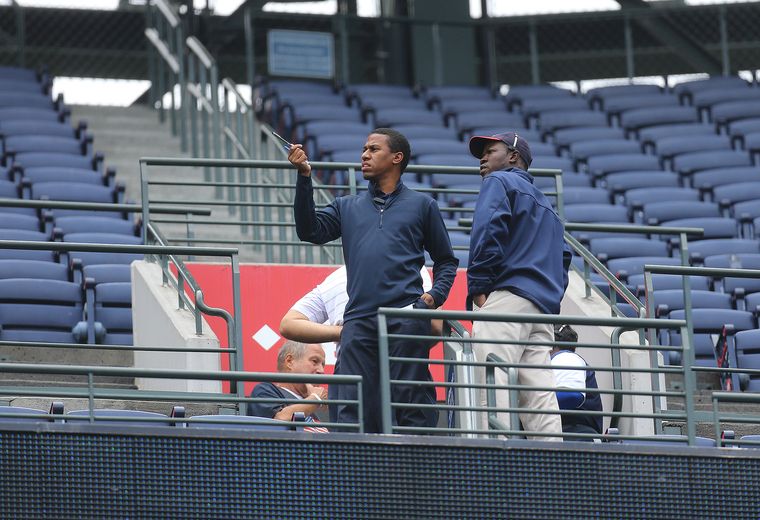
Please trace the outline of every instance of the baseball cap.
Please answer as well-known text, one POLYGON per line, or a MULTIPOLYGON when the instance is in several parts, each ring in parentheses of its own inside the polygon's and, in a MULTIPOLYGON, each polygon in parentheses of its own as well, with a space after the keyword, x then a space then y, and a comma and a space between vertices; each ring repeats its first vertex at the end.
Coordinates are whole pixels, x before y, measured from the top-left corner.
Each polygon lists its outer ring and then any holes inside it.
POLYGON ((486 136, 473 136, 469 142, 469 148, 472 155, 479 160, 487 143, 495 141, 500 141, 505 143, 509 148, 517 150, 520 155, 525 162, 527 166, 530 166, 532 159, 530 148, 526 140, 514 132, 509 132, 486 136))

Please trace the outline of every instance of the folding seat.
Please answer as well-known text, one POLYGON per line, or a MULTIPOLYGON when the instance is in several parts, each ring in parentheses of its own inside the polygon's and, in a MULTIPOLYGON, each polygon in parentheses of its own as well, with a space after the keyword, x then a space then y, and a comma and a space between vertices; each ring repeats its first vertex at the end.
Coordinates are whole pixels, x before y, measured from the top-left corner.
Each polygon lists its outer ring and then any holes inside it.
POLYGON ((29 93, 18 93, 0 92, 0 107, 15 107, 34 108, 47 109, 52 111, 57 109, 55 102, 49 97, 37 94, 29 93))
POLYGON ((423 109, 417 110, 399 109, 391 108, 376 111, 374 118, 374 125, 377 127, 391 127, 402 124, 422 124, 443 126, 443 119, 440 113, 423 109))
POLYGON ((640 143, 634 140, 619 139, 601 139, 590 141, 583 141, 574 143, 570 145, 569 150, 570 157, 579 161, 584 161, 593 156, 611 155, 620 154, 637 154, 641 152, 641 147, 640 143))
POLYGON ((54 262, 24 259, 0 259, 0 279, 22 278, 39 279, 66 281, 72 281, 68 267, 64 265, 54 262))
MULTIPOLYGON (((31 194, 33 199, 57 201, 91 202, 96 203, 123 203, 124 186, 119 184, 113 188, 91 184, 64 182, 39 182, 31 185, 31 194)), ((48 210, 48 213, 56 217, 77 215, 82 216, 96 216, 125 219, 126 215, 121 212, 65 209, 48 210)))
POLYGON ((738 120, 760 117, 760 99, 748 101, 733 101, 718 103, 712 106, 711 113, 711 120, 720 128, 738 120))
POLYGON ((754 220, 760 217, 760 200, 756 199, 737 203, 732 205, 730 213, 740 224, 742 235, 747 238, 751 238, 755 237, 756 229, 754 225, 754 220))
POLYGON ((359 155, 367 139, 367 135, 361 134, 346 134, 344 135, 324 135, 319 138, 317 142, 317 152, 316 157, 320 160, 327 160, 332 153, 338 151, 354 151, 359 155))
POLYGON ((585 110, 589 109, 588 103, 583 97, 566 97, 543 98, 532 98, 524 99, 521 106, 521 111, 523 115, 529 118, 536 117, 540 118, 543 114, 556 111, 579 110, 585 110))
POLYGON ((272 110, 276 115, 276 120, 281 128, 291 129, 297 121, 297 116, 307 108, 311 106, 324 107, 332 107, 339 110, 346 107, 346 101, 344 97, 333 93, 299 93, 301 92, 279 96, 276 105, 272 110))
POLYGON ((663 202, 652 202, 644 205, 642 209, 643 215, 643 222, 648 225, 657 225, 663 222, 677 219, 699 217, 718 217, 722 215, 717 204, 708 202, 694 201, 665 201, 663 202))
POLYGON ((359 105, 364 120, 371 121, 375 120, 375 115, 378 110, 399 109, 403 109, 415 111, 425 111, 430 110, 422 99, 411 97, 406 98, 395 96, 387 97, 385 96, 379 97, 364 98, 359 105))
MULTIPOLYGON (((662 274, 656 273, 651 275, 652 279, 652 285, 655 291, 661 290, 676 289, 682 290, 683 286, 683 277, 679 275, 662 274)), ((627 282, 633 293, 638 297, 643 299, 646 293, 644 279, 644 273, 629 275, 627 282)), ((703 276, 689 276, 689 282, 691 290, 699 290, 710 291, 711 278, 703 276)))
POLYGON ((638 222, 642 222, 641 213, 643 209, 644 205, 655 202, 682 201, 690 201, 695 202, 700 200, 700 194, 697 190, 689 188, 673 187, 659 187, 657 190, 650 187, 630 189, 624 192, 624 202, 634 216, 634 221, 638 222))
POLYGON ((749 181, 730 184, 726 184, 713 188, 712 193, 713 199, 723 208, 728 208, 732 205, 741 202, 748 201, 760 198, 760 182, 756 181, 749 181))
POLYGON ((620 115, 620 125, 628 131, 635 133, 641 129, 647 127, 659 125, 682 123, 695 123, 699 121, 697 111, 693 107, 679 106, 672 107, 652 107, 629 110, 620 115))
POLYGON ((760 89, 754 88, 750 88, 746 85, 735 88, 725 88, 706 90, 695 92, 692 97, 692 105, 696 107, 703 112, 706 120, 709 118, 711 107, 719 103, 737 101, 745 101, 758 100, 760 97, 760 89))
POLYGON ((392 97, 403 98, 412 97, 414 94, 408 86, 396 85, 370 84, 353 84, 345 87, 346 98, 350 100, 357 98, 362 99, 376 97, 392 97))
POLYGON ((561 129, 554 132, 553 137, 553 141, 559 149, 564 149, 576 143, 606 139, 621 139, 625 138, 624 130, 616 127, 600 126, 591 126, 593 127, 569 128, 561 129))
POLYGON ((635 257, 626 257, 609 260, 607 264, 609 271, 622 281, 628 284, 628 278, 632 275, 643 274, 645 265, 654 265, 679 266, 681 263, 680 259, 667 256, 637 256, 635 257))
POLYGON ((610 260, 627 257, 646 256, 669 256, 668 246, 662 241, 644 238, 637 238, 633 236, 622 238, 615 237, 607 238, 595 238, 590 241, 589 249, 601 262, 606 263, 610 260))
POLYGON ((86 125, 83 121, 75 128, 68 124, 58 121, 30 120, 20 119, 0 120, 0 136, 5 137, 27 135, 64 137, 77 139, 82 137, 86 129, 86 125))
POLYGON ((506 112, 506 106, 503 100, 489 97, 477 98, 479 99, 467 98, 459 98, 444 100, 439 102, 439 107, 441 112, 446 115, 454 115, 472 112, 478 112, 491 111, 499 113, 506 112))
MULTIPOLYGON (((725 327, 727 328, 728 350, 728 358, 729 366, 736 366, 734 334, 743 330, 750 330, 756 328, 756 320, 750 312, 729 309, 703 308, 696 308, 691 311, 695 344, 694 345, 695 365, 700 366, 718 366, 715 351, 715 337, 721 335, 725 327)), ((681 345, 680 332, 670 331, 667 335, 670 345, 681 345)), ((669 352, 670 364, 681 365, 681 357, 679 352, 669 352)), ((681 320, 685 319, 685 310, 675 310, 670 313, 670 319, 681 320)))
POLYGON ((682 136, 717 135, 714 125, 702 123, 678 123, 674 124, 667 124, 639 129, 638 136, 639 141, 643 144, 646 151, 650 152, 654 152, 654 143, 662 138, 674 136, 682 136))
MULTIPOLYGON (((0 180, 0 198, 15 199, 19 199, 19 186, 14 182, 4 180, 0 180)), ((0 204, 0 212, 6 214, 10 213, 19 214, 35 217, 37 217, 37 210, 33 208, 3 206, 1 201, 0 204)), ((0 168, 0 174, 3 170, 7 171, 6 169, 0 168)))
POLYGON ((679 172, 683 178, 689 179, 692 174, 698 171, 718 168, 722 167, 743 166, 751 166, 752 162, 749 154, 745 151, 729 150, 717 151, 697 152, 681 154, 673 159, 673 169, 679 172))
MULTIPOLYGON (((24 250, 4 248, 0 248, 0 259, 10 259, 33 260, 52 262, 56 260, 53 251, 39 250, 24 250)), ((15 229, 4 229, 0 228, 0 240, 19 241, 36 241, 40 242, 49 241, 50 237, 46 234, 38 231, 23 230, 15 229)))
MULTIPOLYGON (((430 154, 417 157, 416 163, 423 165, 431 165, 454 166, 477 167, 477 160, 471 156, 462 154, 430 154)), ((471 185, 475 184, 479 185, 481 180, 478 172, 471 173, 451 174, 437 173, 431 174, 431 182, 433 187, 444 187, 458 185, 471 185)))
POLYGON ((658 85, 650 84, 626 84, 624 85, 616 85, 594 88, 587 91, 586 96, 592 107, 603 109, 607 100, 620 97, 639 96, 662 93, 662 89, 658 85))
POLYGON ((191 418, 192 420, 186 422, 188 428, 217 429, 237 429, 262 431, 266 430, 277 431, 287 431, 295 428, 284 424, 271 418, 253 416, 229 415, 196 415, 191 418))
POLYGON ((324 135, 342 135, 357 134, 367 136, 374 129, 372 125, 368 123, 357 121, 332 121, 316 120, 305 123, 302 127, 303 133, 299 135, 303 138, 313 139, 317 140, 324 135))
POLYGON ((608 174, 600 181, 616 198, 620 197, 625 193, 633 189, 646 188, 653 190, 656 188, 673 188, 680 187, 680 178, 677 173, 660 170, 656 170, 626 171, 608 174))
MULTIPOLYGON (((563 202, 565 206, 577 204, 609 204, 609 193, 605 190, 600 188, 584 187, 565 187, 563 191, 563 202)), ((549 199, 553 200, 555 196, 550 196, 549 199)), ((551 190, 555 189, 552 185, 551 190)))
POLYGON ((104 344, 133 345, 132 324, 132 309, 131 282, 101 282, 92 288, 88 288, 86 292, 88 327, 93 326, 95 330, 101 330, 96 324, 102 326, 102 336, 96 338, 98 343, 104 344), (94 311, 90 316, 90 309, 94 311))
POLYGON ((660 93, 652 94, 640 94, 616 97, 610 98, 605 102, 603 110, 611 116, 611 120, 617 121, 622 113, 634 109, 650 107, 664 107, 679 106, 679 100, 675 95, 660 93))
MULTIPOLYGON (((684 292, 681 288, 675 289, 655 290, 649 297, 653 298, 653 303, 656 318, 667 318, 672 311, 680 310, 684 310, 684 292)), ((732 310, 732 300, 730 295, 706 290, 700 290, 693 289, 689 292, 691 299, 691 307, 694 309, 719 309, 732 310)))
POLYGON ((83 320, 83 298, 81 285, 66 281, 43 279, 18 278, 0 280, 0 339, 4 341, 29 341, 74 343, 73 328, 83 320))
POLYGON ((67 168, 90 169, 98 171, 102 170, 102 163, 103 159, 102 155, 97 154, 90 156, 57 153, 39 152, 17 153, 13 158, 13 165, 24 168, 37 167, 56 167, 67 168))
POLYGON ((64 407, 63 402, 52 402, 49 411, 27 407, 0 405, 0 423, 37 422, 58 422, 62 420, 55 418, 39 417, 46 415, 55 415, 62 416, 64 407))
MULTIPOLYGON (((739 227, 735 219, 726 217, 693 217, 691 218, 683 218, 662 222, 661 225, 672 227, 682 227, 703 228, 703 233, 699 239, 714 239, 735 238, 739 236, 739 227)), ((668 240, 674 245, 678 243, 678 238, 672 237, 668 240)))
POLYGON ((590 157, 587 161, 587 166, 589 173, 597 179, 605 176, 611 173, 626 171, 647 170, 651 171, 661 169, 660 161, 656 156, 648 155, 641 153, 630 153, 624 154, 620 154, 590 157))
POLYGON ((539 156, 557 156, 556 149, 555 145, 551 143, 547 143, 539 141, 531 142, 529 140, 531 152, 534 157, 539 156))
POLYGON ((130 265, 118 264, 90 264, 83 267, 83 274, 85 278, 90 278, 94 280, 95 285, 102 283, 117 282, 131 282, 131 269, 130 265))
MULTIPOLYGON (((578 187, 592 187, 592 177, 586 174, 581 172, 563 171, 562 174, 562 182, 565 188, 578 187)), ((534 177, 534 184, 540 188, 550 184, 554 187, 554 183, 551 178, 541 177, 534 177)))
POLYGON ((654 140, 654 146, 656 154, 664 159, 669 159, 681 154, 704 151, 705 152, 713 150, 731 150, 732 146, 729 137, 725 135, 674 135, 654 140))
POLYGON ((728 89, 748 86, 748 82, 737 76, 709 76, 711 77, 679 83, 675 85, 672 90, 678 95, 688 100, 696 93, 707 90, 728 89))
POLYGON ((544 84, 542 85, 515 85, 510 87, 505 97, 505 101, 511 109, 515 107, 520 107, 524 100, 539 98, 560 98, 573 96, 572 92, 566 89, 562 89, 551 85, 544 84))
POLYGON ((760 253, 760 244, 757 240, 741 239, 713 239, 689 242, 690 262, 694 265, 701 265, 704 258, 719 254, 732 254, 755 253, 760 253))
MULTIPOLYGON (((475 86, 450 85, 446 86, 436 86, 426 87, 423 91, 424 97, 430 102, 442 102, 454 100, 465 100, 472 99, 476 100, 483 99, 494 99, 493 93, 487 87, 475 86)), ((502 101, 502 108, 504 106, 502 101)))
POLYGON ((568 222, 595 223, 629 223, 628 218, 627 211, 625 207, 608 204, 578 204, 565 208, 565 217, 568 222))
POLYGON ((104 174, 91 169, 58 167, 44 166, 46 167, 40 167, 18 168, 21 178, 22 188, 27 194, 25 198, 30 196, 32 184, 43 182, 65 182, 91 184, 101 186, 114 186, 115 179, 115 170, 109 168, 104 174))
POLYGON ((556 169, 564 171, 573 171, 575 170, 573 162, 571 159, 565 157, 549 156, 538 156, 534 154, 532 162, 530 166, 530 170, 543 169, 556 169))
MULTIPOLYGON (((736 355, 736 368, 760 369, 760 330, 757 329, 738 331, 734 336, 736 355)), ((739 374, 738 378, 740 383, 739 388, 742 391, 756 392, 760 391, 760 374, 739 374)), ((755 436, 743 436, 740 440, 750 440, 759 441, 760 437, 755 436)))
MULTIPOLYGON (((95 264, 124 264, 128 265, 137 260, 142 260, 144 255, 133 253, 86 252, 78 251, 72 251, 65 254, 61 254, 61 263, 70 264, 78 258, 83 267, 95 264)), ((72 233, 63 235, 62 242, 99 244, 142 245, 142 239, 138 237, 120 234, 110 233, 72 233)))
POLYGON ((448 140, 453 139, 457 139, 457 133, 453 127, 443 127, 439 125, 427 125, 405 124, 393 126, 395 127, 393 128, 401 133, 411 141, 418 138, 427 139, 444 139, 448 140))
MULTIPOLYGON (((716 289, 728 293, 732 294, 735 299, 737 306, 740 310, 749 310, 754 311, 755 309, 744 308, 745 306, 743 300, 745 295, 760 292, 760 280, 749 278, 727 277, 715 283, 716 289)), ((755 270, 760 269, 760 254, 746 253, 748 254, 736 253, 730 254, 721 254, 709 256, 704 259, 704 266, 715 268, 747 269, 751 269, 755 270)))
POLYGON ((508 131, 514 131, 520 134, 521 129, 525 127, 525 123, 521 115, 514 113, 486 111, 462 113, 458 115, 456 124, 460 135, 474 128, 481 127, 496 127, 501 129, 497 133, 508 131))
POLYGON ((599 127, 607 125, 606 114, 589 110, 570 110, 566 111, 560 111, 544 113, 538 122, 538 127, 545 133, 551 133, 564 128, 581 127, 599 127))
POLYGON ((29 215, 25 214, 0 211, 0 228, 34 231, 40 231, 40 220, 34 215, 29 215))
POLYGON ((422 155, 439 154, 454 154, 469 155, 469 146, 461 141, 454 139, 447 140, 431 138, 419 138, 410 142, 411 151, 412 157, 417 157, 422 155))
POLYGON ((294 129, 298 130, 308 123, 314 121, 320 121, 361 122, 361 117, 360 113, 357 109, 344 106, 330 106, 309 105, 305 106, 300 106, 294 113, 294 123, 286 129, 292 133, 294 129))
POLYGON ((713 199, 712 193, 713 187, 729 184, 751 181, 760 181, 760 168, 756 167, 739 166, 737 167, 717 168, 698 171, 691 176, 691 182, 694 188, 708 195, 707 199, 713 199))
POLYGON ((118 219, 95 215, 88 215, 80 216, 74 215, 72 216, 61 216, 54 219, 54 225, 57 230, 55 234, 61 236, 72 233, 104 233, 121 234, 131 236, 139 236, 140 232, 140 226, 129 220, 118 219))
POLYGON ((760 254, 744 253, 732 253, 730 254, 719 254, 708 256, 704 258, 704 266, 712 268, 735 268, 756 269, 760 269, 760 254))
POLYGON ((748 119, 744 119, 732 122, 728 126, 727 131, 733 142, 743 144, 744 136, 748 134, 760 132, 760 118, 750 118, 748 119))
POLYGON ((5 164, 10 164, 8 159, 20 154, 31 153, 29 152, 40 153, 71 154, 71 155, 80 156, 88 154, 88 146, 87 141, 73 138, 52 136, 35 136, 23 135, 7 137, 3 141, 3 148, 5 164))
POLYGON ((96 423, 117 426, 120 428, 125 426, 158 427, 173 426, 167 415, 162 413, 138 410, 118 409, 94 409, 91 411, 87 409, 69 411, 66 414, 66 421, 75 424, 86 424, 90 416, 94 417, 96 423))
POLYGON ((0 66, 0 77, 10 79, 34 82, 40 81, 36 71, 27 68, 10 66, 0 66))
POLYGON ((33 121, 56 122, 62 122, 66 120, 67 115, 58 111, 52 110, 49 108, 43 108, 11 106, 4 107, 0 106, 0 121, 8 122, 11 121, 33 121))

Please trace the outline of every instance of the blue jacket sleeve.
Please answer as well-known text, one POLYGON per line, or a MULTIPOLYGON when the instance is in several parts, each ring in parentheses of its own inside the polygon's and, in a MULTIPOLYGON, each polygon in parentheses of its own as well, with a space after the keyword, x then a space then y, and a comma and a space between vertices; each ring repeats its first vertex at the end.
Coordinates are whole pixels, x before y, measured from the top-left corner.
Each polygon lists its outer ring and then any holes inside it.
POLYGON ((298 175, 296 185, 296 191, 294 199, 294 214, 297 234, 300 240, 318 244, 323 244, 339 238, 341 234, 340 215, 338 208, 337 201, 334 201, 324 209, 316 211, 313 196, 313 188, 311 178, 298 175))
POLYGON ((483 181, 473 217, 473 223, 470 241, 469 265, 467 273, 468 281, 468 295, 491 293, 496 276, 493 271, 502 264, 506 255, 504 246, 508 243, 510 236, 511 208, 505 187, 499 179, 487 176, 483 181))
POLYGON ((580 408, 583 404, 585 400, 584 394, 580 392, 570 391, 557 391, 556 394, 558 402, 559 408, 565 410, 572 410, 580 408))
MULTIPOLYGON (((247 405, 247 415, 251 416, 273 418, 285 405, 284 403, 270 402, 272 403, 256 402, 249 402, 247 405)), ((251 398, 284 399, 284 395, 277 388, 274 384, 267 382, 256 384, 251 394, 251 398)))
POLYGON ((429 293, 433 297, 436 307, 441 306, 447 299, 455 278, 459 261, 454 255, 449 236, 439 209, 437 203, 431 200, 428 206, 426 218, 425 247, 434 263, 433 268, 433 285, 429 293))
POLYGON ((566 291, 569 281, 569 277, 568 273, 571 263, 573 254, 571 248, 567 242, 564 242, 563 255, 563 265, 564 269, 563 278, 563 286, 566 291))

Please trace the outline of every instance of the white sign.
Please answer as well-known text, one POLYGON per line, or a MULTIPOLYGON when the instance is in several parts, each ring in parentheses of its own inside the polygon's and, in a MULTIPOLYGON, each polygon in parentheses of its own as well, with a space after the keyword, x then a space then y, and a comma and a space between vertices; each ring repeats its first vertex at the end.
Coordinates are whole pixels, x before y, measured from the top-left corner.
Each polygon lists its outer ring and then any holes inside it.
POLYGON ((334 45, 332 33, 286 30, 269 30, 268 35, 268 71, 270 75, 331 79, 334 75, 334 45))

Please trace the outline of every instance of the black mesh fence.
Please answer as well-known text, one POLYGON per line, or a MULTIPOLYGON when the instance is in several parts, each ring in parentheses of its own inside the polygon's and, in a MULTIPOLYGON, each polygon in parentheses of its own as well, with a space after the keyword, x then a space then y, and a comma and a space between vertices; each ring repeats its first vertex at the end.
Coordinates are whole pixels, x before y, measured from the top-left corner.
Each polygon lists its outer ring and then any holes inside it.
POLYGON ((462 441, 405 437, 371 439, 346 435, 318 436, 261 432, 257 435, 219 432, 161 435, 129 435, 115 428, 86 431, 84 425, 70 432, 37 430, 0 432, 0 517, 9 518, 427 518, 757 518, 760 513, 760 458, 756 449, 724 450, 677 447, 639 447, 615 445, 568 446, 553 448, 530 442, 462 441))

